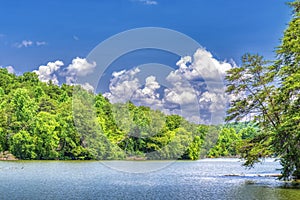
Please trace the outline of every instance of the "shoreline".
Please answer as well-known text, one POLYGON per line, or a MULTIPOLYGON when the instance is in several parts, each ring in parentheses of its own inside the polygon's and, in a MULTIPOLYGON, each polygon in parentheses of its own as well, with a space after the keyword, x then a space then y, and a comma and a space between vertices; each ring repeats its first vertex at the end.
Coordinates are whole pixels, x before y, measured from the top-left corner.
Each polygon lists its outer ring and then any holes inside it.
POLYGON ((20 160, 18 159, 14 156, 14 155, 7 151, 3 151, 5 152, 0 152, 0 160, 3 161, 11 161, 20 160))

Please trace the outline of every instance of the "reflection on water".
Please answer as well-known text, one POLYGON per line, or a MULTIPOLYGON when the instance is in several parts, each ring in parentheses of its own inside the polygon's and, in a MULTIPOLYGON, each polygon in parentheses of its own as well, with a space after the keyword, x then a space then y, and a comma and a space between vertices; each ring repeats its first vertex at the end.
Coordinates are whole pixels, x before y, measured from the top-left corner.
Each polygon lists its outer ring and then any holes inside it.
POLYGON ((280 173, 277 169, 281 166, 276 162, 269 160, 263 164, 259 164, 253 169, 248 170, 241 166, 241 162, 236 159, 206 159, 198 161, 179 161, 171 164, 160 170, 147 173, 131 173, 125 172, 119 169, 135 169, 139 172, 146 171, 141 169, 157 168, 157 166, 162 166, 162 161, 135 161, 80 162, 68 161, 32 161, 0 162, 0 199, 214 199, 239 199, 294 200, 299 199, 300 195, 300 189, 286 189, 284 183, 268 175, 280 173))

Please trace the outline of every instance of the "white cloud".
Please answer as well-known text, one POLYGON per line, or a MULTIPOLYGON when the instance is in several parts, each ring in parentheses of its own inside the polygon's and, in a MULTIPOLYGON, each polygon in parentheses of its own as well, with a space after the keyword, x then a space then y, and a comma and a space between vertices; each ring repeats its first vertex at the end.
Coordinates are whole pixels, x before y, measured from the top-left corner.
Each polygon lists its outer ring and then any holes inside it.
POLYGON ((144 95, 146 95, 150 97, 151 98, 157 98, 160 96, 157 94, 155 94, 155 91, 160 88, 160 86, 158 82, 156 82, 156 77, 154 76, 150 76, 146 78, 146 81, 144 89, 141 90, 141 93, 144 95))
POLYGON ((31 40, 23 40, 23 41, 19 43, 15 43, 15 44, 14 46, 18 48, 23 48, 23 47, 27 48, 25 47, 35 46, 40 47, 38 46, 43 46, 47 44, 45 41, 37 41, 35 42, 31 40))
POLYGON ((139 2, 145 5, 156 5, 159 3, 157 1, 153 0, 133 0, 131 1, 139 2))
POLYGON ((105 94, 106 97, 110 99, 112 103, 123 102, 130 100, 139 105, 149 106, 153 109, 159 109, 168 114, 177 114, 181 115, 189 120, 200 123, 211 123, 211 120, 215 120, 213 123, 221 122, 223 116, 227 105, 228 99, 224 91, 225 87, 223 83, 223 79, 226 74, 226 71, 232 67, 232 64, 225 62, 218 61, 217 59, 213 58, 212 54, 204 49, 199 49, 191 56, 186 56, 181 58, 176 64, 178 69, 171 71, 166 78, 166 80, 169 84, 168 88, 158 91, 162 87, 156 80, 156 76, 148 76, 145 80, 145 85, 141 84, 141 80, 138 79, 138 74, 140 71, 138 68, 116 72, 113 73, 109 88, 110 92, 105 94))
POLYGON ((36 44, 38 46, 42 46, 48 44, 44 41, 37 41, 36 44))
POLYGON ((228 101, 226 96, 222 90, 218 89, 214 90, 206 91, 204 93, 199 96, 200 97, 199 101, 199 105, 201 109, 208 109, 209 112, 214 113, 222 112, 226 109, 227 101, 228 101))
POLYGON ((82 88, 88 91, 93 92, 94 91, 94 87, 88 83, 87 82, 83 84, 81 84, 81 86, 82 88))
POLYGON ((85 58, 81 58, 77 57, 76 58, 72 60, 72 62, 67 68, 68 74, 74 74, 78 76, 86 76, 88 74, 92 73, 95 67, 96 67, 96 63, 95 62, 91 63, 89 63, 85 58))
POLYGON ((96 62, 89 63, 85 58, 81 58, 77 57, 73 59, 71 64, 66 68, 67 72, 62 74, 66 76, 66 83, 69 84, 73 84, 78 76, 85 76, 92 73, 94 70, 96 66, 96 62))
POLYGON ((193 57, 187 56, 180 59, 176 64, 179 68, 180 74, 181 72, 184 77, 184 78, 190 81, 202 79, 206 80, 218 80, 225 75, 227 70, 231 69, 231 64, 226 62, 221 62, 217 60, 213 57, 211 53, 204 49, 199 49, 194 53, 193 57))
POLYGON ((167 102, 174 104, 178 104, 183 105, 190 104, 194 102, 195 102, 195 96, 196 94, 194 89, 193 91, 193 88, 186 87, 178 88, 180 87, 175 87, 171 89, 166 89, 165 92, 165 96, 164 100, 167 102))
POLYGON ((0 68, 6 68, 8 72, 8 73, 15 74, 16 71, 15 70, 13 66, 9 66, 3 67, 5 66, 0 66, 0 68))
MULTIPOLYGON (((220 120, 225 111, 228 100, 225 94, 225 87, 223 83, 223 79, 226 74, 226 71, 232 67, 232 64, 219 61, 213 57, 211 53, 204 49, 198 49, 192 57, 186 56, 181 59, 175 64, 180 68, 171 72, 166 78, 174 87, 165 91, 166 95, 165 100, 171 103, 178 103, 187 110, 192 110, 191 108, 196 106, 194 102, 196 97, 200 112, 200 116, 199 121, 202 122, 204 121, 209 122, 212 116, 220 120)), ((194 111, 184 117, 190 119, 196 119, 199 112, 198 113, 194 111)))
POLYGON ((141 0, 144 4, 149 5, 156 5, 159 3, 157 1, 149 0, 141 0))
MULTIPOLYGON (((36 70, 32 71, 35 72, 38 76, 41 81, 46 82, 52 81, 52 83, 57 85, 59 84, 58 77, 56 76, 60 75, 61 77, 65 77, 66 80, 66 84, 73 85, 74 85, 78 76, 83 76, 93 72, 94 68, 95 68, 96 64, 95 62, 91 63, 87 62, 87 60, 83 58, 79 58, 77 57, 72 60, 72 62, 67 68, 63 69, 62 70, 62 66, 65 66, 63 62, 58 60, 54 62, 50 62, 46 65, 42 65, 36 70)), ((78 84, 80 85, 85 89, 89 91, 93 91, 94 90, 93 86, 86 82, 83 84, 78 84)))
POLYGON ((133 68, 135 69, 127 70, 129 71, 123 70, 119 72, 115 72, 112 74, 113 78, 111 79, 109 87, 110 91, 109 93, 106 93, 103 95, 110 99, 111 103, 123 102, 123 103, 131 99, 134 93, 141 85, 139 81, 139 80, 134 76, 140 72, 141 71, 137 68, 133 68))
POLYGON ((56 74, 64 64, 62 61, 56 60, 58 61, 52 62, 48 62, 47 65, 43 65, 38 68, 38 70, 34 70, 33 72, 35 72, 38 76, 41 81, 45 82, 49 82, 51 80, 53 84, 59 85, 59 82, 57 78, 56 74))
POLYGON ((154 76, 148 76, 145 80, 145 84, 135 91, 133 95, 131 100, 138 105, 143 105, 151 107, 153 109, 160 109, 160 110, 164 109, 163 106, 162 102, 160 98, 160 94, 156 91, 161 87, 160 84, 156 81, 156 77, 154 76))
POLYGON ((14 74, 15 73, 15 69, 11 66, 6 66, 8 67, 4 67, 9 71, 7 72, 14 74))
POLYGON ((180 70, 184 70, 188 68, 187 64, 191 64, 192 60, 192 57, 190 56, 187 56, 183 57, 176 63, 177 67, 178 65, 180 70))
MULTIPOLYGON (((197 99, 194 90, 188 87, 188 83, 184 82, 183 81, 182 85, 186 84, 186 87, 181 87, 177 85, 174 85, 174 88, 169 88, 165 89, 162 97, 158 90, 162 87, 156 80, 156 76, 149 76, 145 78, 145 85, 140 82, 144 80, 138 80, 140 69, 136 68, 130 70, 123 70, 118 72, 114 72, 111 79, 109 88, 110 92, 104 94, 112 103, 132 101, 137 105, 141 105, 148 106, 153 109, 158 109, 168 114, 183 114, 180 106, 185 109, 187 104, 197 103, 197 99)), ((195 108, 188 108, 190 109, 189 113, 192 113, 195 108)))
POLYGON ((33 45, 34 44, 33 41, 29 40, 23 40, 21 43, 17 44, 17 48, 28 47, 33 45))

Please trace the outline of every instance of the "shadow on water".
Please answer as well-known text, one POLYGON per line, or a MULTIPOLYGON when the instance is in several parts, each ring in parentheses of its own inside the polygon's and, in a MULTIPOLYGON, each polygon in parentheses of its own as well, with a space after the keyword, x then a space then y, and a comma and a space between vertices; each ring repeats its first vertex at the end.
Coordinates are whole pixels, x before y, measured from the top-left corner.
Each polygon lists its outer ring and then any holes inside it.
POLYGON ((244 184, 242 184, 233 191, 233 195, 232 196, 236 198, 234 199, 257 200, 299 200, 300 198, 300 186, 298 182, 297 184, 290 182, 285 182, 287 183, 280 182, 278 186, 269 186, 264 184, 258 183, 252 180, 246 180, 244 184))

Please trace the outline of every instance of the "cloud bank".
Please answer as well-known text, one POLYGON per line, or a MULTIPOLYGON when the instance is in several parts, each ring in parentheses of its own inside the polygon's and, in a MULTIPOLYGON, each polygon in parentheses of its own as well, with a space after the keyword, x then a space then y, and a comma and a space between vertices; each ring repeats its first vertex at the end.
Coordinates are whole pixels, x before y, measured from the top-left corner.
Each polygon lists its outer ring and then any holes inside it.
POLYGON ((228 99, 225 95, 224 90, 225 88, 222 80, 226 74, 226 71, 232 67, 233 63, 219 61, 213 57, 211 53, 204 49, 198 49, 193 55, 182 57, 176 64, 178 68, 170 72, 165 79, 170 84, 168 87, 161 85, 157 81, 155 76, 149 76, 144 80, 139 79, 140 70, 138 67, 133 69, 114 72, 110 81, 109 89, 110 91, 104 94, 113 103, 131 101, 138 105, 150 106, 153 109, 159 109, 168 114, 177 114, 181 115, 189 120, 199 123, 213 123, 212 120, 221 121, 225 110, 228 99), (141 84, 143 80, 145 83, 141 84))
MULTIPOLYGON (((220 61, 214 58, 211 53, 204 49, 199 49, 192 55, 183 57, 176 63, 177 68, 171 71, 164 77, 166 85, 162 84, 158 81, 162 77, 156 78, 160 75, 151 75, 141 78, 142 71, 139 67, 113 72, 110 80, 109 91, 103 94, 106 97, 113 103, 124 103, 130 100, 137 105, 149 106, 153 109, 157 109, 169 114, 178 114, 193 122, 208 124, 222 122, 229 97, 225 95, 225 87, 223 81, 226 71, 236 64, 232 62, 220 61)), ((70 85, 76 84, 77 78, 86 76, 94 72, 96 67, 96 62, 89 62, 84 58, 75 57, 67 67, 63 67, 64 63, 58 60, 41 66, 33 72, 38 74, 39 79, 44 82, 49 82, 50 80, 55 84, 59 84, 58 76, 65 78, 65 82, 70 85)), ((94 89, 88 82, 80 85, 87 90, 94 91, 94 89)))

